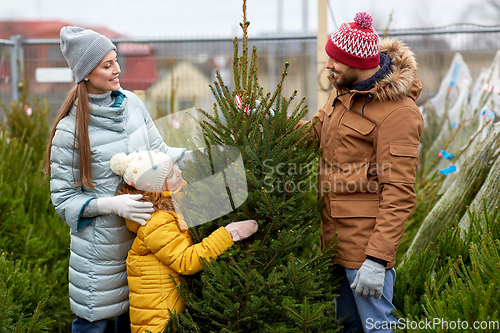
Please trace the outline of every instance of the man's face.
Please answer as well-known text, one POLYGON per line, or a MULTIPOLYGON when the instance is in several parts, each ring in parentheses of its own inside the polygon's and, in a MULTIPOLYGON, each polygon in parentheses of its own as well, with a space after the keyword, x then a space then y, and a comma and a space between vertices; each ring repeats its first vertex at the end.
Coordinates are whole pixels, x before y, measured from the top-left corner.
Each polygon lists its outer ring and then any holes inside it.
POLYGON ((326 63, 326 68, 331 70, 334 75, 333 79, 336 85, 340 87, 350 88, 353 84, 358 83, 359 78, 357 70, 354 68, 339 62, 330 57, 329 58, 326 63))

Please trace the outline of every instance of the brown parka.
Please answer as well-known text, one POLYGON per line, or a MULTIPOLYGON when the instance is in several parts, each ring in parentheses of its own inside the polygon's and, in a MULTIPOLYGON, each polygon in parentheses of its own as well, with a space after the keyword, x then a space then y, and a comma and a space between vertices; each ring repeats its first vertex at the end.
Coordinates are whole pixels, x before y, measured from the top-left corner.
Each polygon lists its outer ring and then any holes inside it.
POLYGON ((329 79, 334 85, 327 102, 314 116, 311 122, 302 122, 297 126, 314 126, 309 137, 319 140, 319 147, 323 149, 319 163, 318 182, 319 195, 324 195, 325 205, 321 212, 323 233, 322 248, 338 233, 334 263, 350 269, 359 269, 368 255, 388 262, 386 269, 394 267, 397 249, 405 228, 405 222, 412 210, 415 200, 414 184, 419 160, 419 144, 424 125, 422 116, 415 102, 423 87, 417 77, 417 65, 414 55, 407 46, 400 41, 392 39, 381 39, 381 51, 389 56, 392 64, 389 72, 368 91, 359 91, 336 87, 330 74, 329 79))

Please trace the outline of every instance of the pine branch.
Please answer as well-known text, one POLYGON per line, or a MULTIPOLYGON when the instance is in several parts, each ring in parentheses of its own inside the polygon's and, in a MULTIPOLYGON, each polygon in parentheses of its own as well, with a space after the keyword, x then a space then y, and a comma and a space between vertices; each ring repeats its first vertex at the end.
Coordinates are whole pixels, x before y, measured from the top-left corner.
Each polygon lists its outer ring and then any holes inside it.
POLYGON ((247 84, 246 80, 247 78, 248 56, 248 48, 247 41, 248 37, 247 30, 250 23, 246 17, 246 0, 243 0, 243 22, 239 23, 242 28, 243 32, 242 53, 243 51, 241 69, 242 76, 241 80, 243 85, 242 98, 243 101, 246 101, 247 89, 247 84))
POLYGON ((233 60, 233 76, 235 87, 234 92, 235 90, 235 95, 241 95, 242 91, 241 83, 240 78, 240 70, 241 66, 240 65, 240 61, 238 55, 238 39, 236 36, 233 40, 234 51, 233 60))

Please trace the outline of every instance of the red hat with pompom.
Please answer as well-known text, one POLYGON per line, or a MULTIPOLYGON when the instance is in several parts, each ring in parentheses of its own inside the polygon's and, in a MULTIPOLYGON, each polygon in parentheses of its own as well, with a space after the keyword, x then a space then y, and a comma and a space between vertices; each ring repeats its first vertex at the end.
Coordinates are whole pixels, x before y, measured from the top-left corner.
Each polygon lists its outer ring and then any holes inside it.
POLYGON ((329 37, 325 46, 325 50, 328 55, 335 60, 343 64, 360 69, 369 69, 378 66, 380 62, 380 42, 378 34, 372 26, 372 16, 364 12, 359 12, 355 15, 354 22, 347 23, 343 23, 336 32, 329 37))

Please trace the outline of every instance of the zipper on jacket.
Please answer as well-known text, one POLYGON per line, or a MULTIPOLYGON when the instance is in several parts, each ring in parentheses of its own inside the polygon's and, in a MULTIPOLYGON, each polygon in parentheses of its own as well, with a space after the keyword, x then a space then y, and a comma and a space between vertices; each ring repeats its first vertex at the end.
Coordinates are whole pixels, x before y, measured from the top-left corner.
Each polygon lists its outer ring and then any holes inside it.
POLYGON ((364 109, 367 103, 370 103, 373 99, 373 95, 372 93, 368 93, 365 99, 365 101, 362 107, 362 118, 364 118, 364 109))

